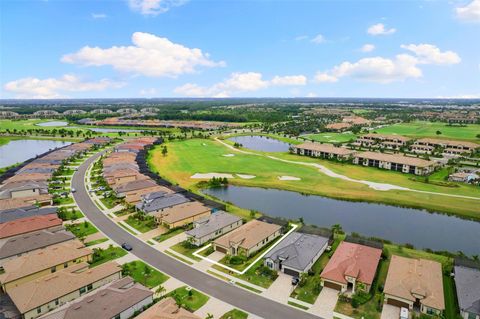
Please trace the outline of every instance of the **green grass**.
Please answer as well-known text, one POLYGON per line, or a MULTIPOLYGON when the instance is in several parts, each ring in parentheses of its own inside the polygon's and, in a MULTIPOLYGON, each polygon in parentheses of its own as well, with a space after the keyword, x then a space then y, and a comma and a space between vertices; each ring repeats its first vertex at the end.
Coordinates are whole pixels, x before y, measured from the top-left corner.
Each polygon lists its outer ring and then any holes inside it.
POLYGON ((184 231, 182 228, 178 228, 176 229, 170 230, 165 233, 158 236, 154 238, 155 241, 160 242, 164 241, 181 233, 184 231))
POLYGON ((120 247, 117 247, 111 246, 106 249, 94 249, 93 259, 91 265, 90 263, 90 267, 94 267, 109 261, 125 256, 127 253, 125 250, 120 247))
POLYGON ((75 220, 84 217, 83 213, 73 207, 63 207, 65 208, 60 208, 64 211, 58 213, 59 217, 63 219, 61 220, 75 220))
POLYGON ((248 314, 238 309, 234 309, 224 314, 219 318, 221 319, 244 319, 248 318, 248 314))
POLYGON ((458 319, 460 311, 458 305, 456 296, 454 280, 452 277, 444 275, 443 277, 443 281, 445 301, 445 309, 444 314, 446 319, 458 319))
POLYGON ((100 198, 100 201, 109 209, 111 209, 115 207, 116 206, 121 203, 121 201, 113 196, 105 198, 100 198))
MULTIPOLYGON (((365 185, 327 176, 314 167, 285 162, 258 155, 238 153, 215 141, 198 139, 167 143, 168 155, 163 157, 159 147, 153 150, 149 156, 148 160, 151 167, 166 179, 188 189, 198 191, 198 180, 189 178, 196 173, 208 173, 212 172, 236 174, 247 174, 257 176, 252 179, 233 178, 228 181, 235 185, 282 189, 346 200, 364 201, 428 209, 480 220, 480 214, 478 210, 479 200, 460 198, 452 200, 440 195, 394 190, 383 192, 376 191, 365 185), (299 177, 302 181, 280 181, 277 177, 284 175, 299 177), (234 153, 235 157, 226 157, 222 155, 234 153)), ((383 183, 389 183, 404 187, 423 191, 480 197, 480 188, 469 185, 458 184, 456 188, 421 182, 412 179, 412 175, 349 164, 345 164, 284 153, 275 153, 276 157, 286 160, 321 164, 335 172, 354 179, 383 183)), ((243 217, 248 216, 248 211, 231 211, 237 213, 243 217)))
POLYGON ((240 282, 236 282, 235 284, 241 287, 251 291, 258 294, 262 293, 262 291, 254 288, 250 286, 244 284, 240 282))
POLYGON ((189 290, 185 287, 181 287, 167 294, 167 296, 172 297, 176 300, 177 304, 190 311, 193 312, 197 310, 207 303, 209 297, 193 289, 189 290))
POLYGON ((193 265, 193 263, 188 260, 173 253, 167 250, 163 252, 168 255, 185 263, 189 265, 193 265))
POLYGON ((58 197, 54 199, 54 204, 57 205, 62 205, 73 204, 74 202, 73 198, 69 197, 58 197))
POLYGON ((87 221, 85 222, 75 224, 67 225, 66 224, 66 229, 73 233, 76 237, 80 238, 82 237, 86 237, 90 235, 98 232, 98 229, 89 222, 87 221))
POLYGON ((169 279, 169 277, 155 269, 146 264, 142 261, 134 261, 127 263, 122 266, 123 275, 132 277, 135 281, 140 283, 149 288, 155 287, 163 283, 169 279))
POLYGON ((157 227, 153 218, 148 218, 144 220, 141 220, 133 216, 129 216, 124 222, 142 233, 144 233, 154 229, 157 228, 157 227))
POLYGON ((336 133, 328 132, 326 133, 310 134, 304 135, 301 137, 311 140, 319 142, 332 143, 347 143, 355 140, 356 139, 356 135, 352 133, 348 132, 342 133, 336 133))
MULTIPOLYGON (((274 279, 261 273, 260 270, 263 264, 263 258, 254 264, 250 269, 243 274, 238 274, 228 270, 218 265, 211 266, 215 269, 221 271, 234 277, 240 279, 244 280, 252 284, 260 287, 267 288, 273 283, 274 279)), ((231 264, 227 266, 234 268, 231 264)), ((241 283, 236 283, 239 284, 241 283)))
POLYGON ((450 126, 446 123, 436 122, 431 122, 417 121, 415 122, 395 124, 375 130, 375 132, 383 134, 395 134, 419 138, 425 137, 444 138, 473 141, 476 142, 480 142, 480 139, 475 136, 480 132, 480 124, 469 124, 465 126, 454 125, 450 126), (438 135, 435 133, 439 130, 442 134, 438 135))
POLYGON ((123 224, 124 223, 118 222, 117 225, 118 225, 124 229, 128 232, 134 235, 136 235, 136 233, 132 230, 123 224))
POLYGON ((85 243, 85 246, 90 247, 88 246, 92 246, 108 241, 108 238, 102 238, 95 240, 85 243))
POLYGON ((308 310, 309 308, 294 302, 290 301, 288 301, 288 304, 301 309, 304 310, 308 310))
POLYGON ((193 255, 194 252, 201 248, 202 247, 188 247, 186 244, 185 246, 185 242, 181 242, 169 248, 172 250, 186 256, 187 257, 193 260, 197 261, 201 261, 201 258, 197 257, 193 255))

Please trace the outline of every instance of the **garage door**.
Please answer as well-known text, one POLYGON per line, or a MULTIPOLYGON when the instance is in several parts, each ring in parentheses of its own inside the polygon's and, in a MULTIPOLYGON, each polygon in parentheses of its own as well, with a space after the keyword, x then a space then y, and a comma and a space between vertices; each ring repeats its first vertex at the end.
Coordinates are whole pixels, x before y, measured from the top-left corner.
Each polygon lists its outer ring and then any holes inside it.
POLYGON ((403 307, 409 309, 409 304, 395 299, 389 298, 387 300, 387 304, 392 305, 398 307, 403 307))
POLYGON ((219 252, 227 254, 227 249, 219 246, 215 246, 215 250, 219 252))
POLYGON ((285 274, 290 275, 295 277, 299 277, 300 276, 299 272, 293 270, 288 268, 284 268, 283 271, 285 274))
POLYGON ((332 283, 334 282, 324 281, 324 286, 330 288, 341 291, 342 287, 340 284, 332 283))

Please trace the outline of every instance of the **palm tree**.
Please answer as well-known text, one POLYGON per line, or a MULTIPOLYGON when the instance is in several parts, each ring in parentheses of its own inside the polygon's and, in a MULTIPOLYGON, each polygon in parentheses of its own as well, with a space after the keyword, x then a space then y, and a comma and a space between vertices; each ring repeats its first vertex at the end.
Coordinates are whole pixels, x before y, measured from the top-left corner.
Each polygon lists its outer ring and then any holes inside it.
POLYGON ((162 299, 165 297, 166 289, 164 286, 160 285, 159 285, 155 291, 155 294, 158 295, 159 298, 162 299))
POLYGON ((214 319, 214 317, 211 313, 207 313, 207 317, 206 315, 205 319, 214 319))

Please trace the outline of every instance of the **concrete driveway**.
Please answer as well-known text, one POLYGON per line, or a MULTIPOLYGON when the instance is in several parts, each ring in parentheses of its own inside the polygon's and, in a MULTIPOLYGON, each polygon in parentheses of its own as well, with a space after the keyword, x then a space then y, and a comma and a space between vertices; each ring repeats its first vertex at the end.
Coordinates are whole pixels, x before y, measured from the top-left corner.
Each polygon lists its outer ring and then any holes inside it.
POLYGON ((195 314, 199 316, 201 318, 205 318, 210 314, 216 319, 221 317, 224 314, 229 311, 233 309, 234 307, 218 299, 211 297, 206 304, 196 311, 195 314))
POLYGON ((383 307, 381 315, 381 319, 398 319, 400 316, 400 308, 392 305, 384 304, 383 307))
POLYGON ((262 293, 262 295, 273 300, 283 303, 287 303, 289 297, 294 288, 294 287, 291 283, 292 277, 281 272, 280 271, 278 277, 265 292, 262 293))
POLYGON ((339 291, 326 287, 324 287, 317 298, 313 306, 309 310, 308 312, 315 314, 325 319, 333 319, 333 312, 335 307, 338 300, 338 295, 339 291))

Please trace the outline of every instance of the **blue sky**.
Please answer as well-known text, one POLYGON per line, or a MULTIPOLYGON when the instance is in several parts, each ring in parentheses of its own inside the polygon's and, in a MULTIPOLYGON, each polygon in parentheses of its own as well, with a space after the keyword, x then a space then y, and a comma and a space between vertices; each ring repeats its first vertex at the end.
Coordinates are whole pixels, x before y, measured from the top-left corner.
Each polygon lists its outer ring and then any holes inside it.
POLYGON ((293 97, 302 96, 335 97, 480 97, 480 0, 432 1, 216 1, 191 0, 58 1, 0 0, 0 98, 173 97, 293 97))

